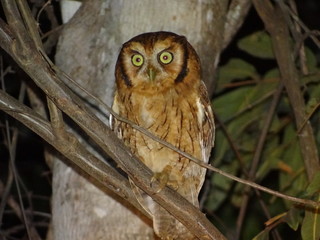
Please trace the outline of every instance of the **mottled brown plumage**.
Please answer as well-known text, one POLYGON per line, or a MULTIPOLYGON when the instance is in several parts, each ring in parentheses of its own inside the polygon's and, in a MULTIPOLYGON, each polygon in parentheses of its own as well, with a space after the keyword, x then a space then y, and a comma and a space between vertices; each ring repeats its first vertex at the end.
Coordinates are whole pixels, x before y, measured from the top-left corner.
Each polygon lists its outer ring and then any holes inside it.
MULTIPOLYGON (((212 112, 205 85, 201 80, 199 59, 195 51, 184 37, 168 32, 156 32, 142 34, 135 37, 123 45, 117 61, 115 74, 116 78, 116 89, 113 106, 115 112, 140 126, 184 151, 205 162, 208 161, 214 138, 214 122, 212 112)), ((138 158, 155 173, 154 178, 174 189, 194 205, 198 206, 198 195, 204 180, 206 170, 186 158, 137 131, 127 124, 113 119, 112 124, 113 129, 138 158)), ((143 207, 147 209, 153 217, 154 232, 163 239, 193 239, 194 237, 183 225, 149 197, 144 195, 141 190, 133 189, 139 193, 137 197, 143 207)))

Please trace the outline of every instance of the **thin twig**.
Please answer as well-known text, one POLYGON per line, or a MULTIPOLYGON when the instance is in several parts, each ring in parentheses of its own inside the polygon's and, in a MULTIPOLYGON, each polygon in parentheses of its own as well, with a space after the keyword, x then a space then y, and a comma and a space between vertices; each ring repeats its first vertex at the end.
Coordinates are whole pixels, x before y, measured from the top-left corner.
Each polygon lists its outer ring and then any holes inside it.
POLYGON ((151 133, 146 129, 137 125, 133 122, 127 119, 120 116, 116 113, 100 99, 96 97, 85 89, 70 77, 62 71, 55 67, 55 71, 57 71, 73 83, 77 87, 92 98, 95 102, 99 103, 99 105, 104 107, 108 111, 118 120, 128 124, 133 128, 137 130, 150 138, 171 149, 175 151, 181 155, 189 159, 195 163, 214 172, 218 173, 228 178, 260 190, 284 199, 305 205, 310 205, 315 207, 320 206, 320 203, 307 199, 302 199, 283 194, 279 192, 270 189, 262 186, 250 181, 239 178, 214 167, 210 164, 205 163, 202 161, 185 152, 182 151, 173 145, 163 140, 156 136, 151 133))
POLYGON ((320 102, 318 103, 317 104, 308 115, 304 121, 301 126, 298 130, 298 132, 297 130, 298 134, 301 134, 302 129, 305 127, 306 123, 310 120, 312 116, 320 107, 320 102))
MULTIPOLYGON (((249 179, 249 174, 247 169, 239 152, 227 130, 223 122, 221 122, 217 116, 215 118, 219 124, 227 139, 239 162, 241 167, 240 166, 241 170, 245 177, 249 179)), ((271 216, 265 203, 261 197, 261 196, 260 192, 256 189, 253 189, 256 191, 254 191, 257 196, 262 209, 268 219, 271 217, 271 216)), ((237 237, 233 237, 234 239, 238 239, 239 237, 239 231, 240 227, 239 226, 234 234, 234 235, 238 235, 237 237)), ((280 235, 277 230, 272 234, 276 235, 275 238, 276 239, 281 239, 280 235)), ((240 218, 241 214, 240 213, 238 218, 240 218)), ((242 220, 237 220, 240 221, 242 220)))
POLYGON ((242 157, 238 149, 228 131, 225 125, 225 123, 220 120, 219 116, 215 115, 215 119, 227 139, 228 142, 236 157, 236 158, 239 162, 241 169, 241 170, 245 175, 246 176, 250 175, 249 174, 242 157))
POLYGON ((56 105, 50 100, 52 99, 47 98, 47 103, 50 115, 50 120, 52 129, 56 139, 57 139, 57 141, 64 138, 66 134, 65 125, 63 119, 62 113, 60 109, 58 109, 56 105))
MULTIPOLYGON (((7 183, 5 188, 3 192, 3 197, 1 202, 0 209, 1 213, 0 226, 2 222, 3 211, 9 196, 10 190, 13 182, 13 178, 15 180, 20 206, 21 211, 20 211, 24 225, 26 229, 28 237, 31 239, 31 236, 33 236, 37 239, 39 239, 39 235, 33 226, 31 230, 25 212, 24 204, 22 198, 18 177, 18 174, 15 165, 16 152, 18 137, 18 129, 14 127, 12 138, 11 137, 9 123, 7 118, 5 119, 6 133, 6 141, 8 146, 9 154, 9 173, 7 183)), ((23 82, 20 87, 19 98, 19 102, 23 102, 25 96, 26 86, 23 82)), ((6 90, 3 71, 2 58, 1 59, 1 87, 4 91, 6 90)))
POLYGON ((262 103, 272 96, 275 92, 275 90, 274 90, 267 93, 260 98, 254 102, 250 104, 246 107, 236 113, 224 121, 225 124, 231 121, 241 115, 249 110, 253 109, 253 108, 262 103))
POLYGON ((9 152, 10 162, 11 170, 13 174, 15 180, 17 192, 18 194, 20 206, 23 218, 24 225, 26 229, 27 233, 29 239, 31 239, 31 232, 29 226, 27 217, 26 217, 24 204, 22 198, 19 182, 14 162, 15 160, 15 153, 11 140, 11 135, 9 129, 9 123, 7 119, 5 121, 6 126, 6 130, 7 140, 9 152))
POLYGON ((36 17, 36 21, 39 22, 40 22, 39 19, 41 14, 45 9, 47 6, 51 4, 51 0, 48 0, 41 8, 38 13, 36 17))
POLYGON ((319 32, 317 31, 310 30, 300 19, 296 13, 289 7, 286 5, 282 5, 285 9, 286 10, 290 13, 291 17, 297 22, 306 33, 308 33, 308 37, 309 35, 310 37, 317 46, 319 49, 320 47, 320 41, 313 35, 316 33, 319 35, 319 32), (312 34, 313 32, 314 34, 312 34))
POLYGON ((34 19, 32 15, 29 7, 27 1, 23 1, 19 0, 21 1, 17 1, 17 4, 23 20, 25 24, 27 30, 29 34, 30 39, 32 39, 38 50, 39 49, 43 49, 42 41, 38 32, 38 25, 37 27, 36 22, 34 19))
MULTIPOLYGON (((215 118, 217 122, 218 122, 228 141, 238 160, 240 164, 242 173, 243 173, 246 178, 249 178, 249 174, 244 163, 240 153, 239 152, 227 130, 223 122, 219 120, 219 119, 216 115, 215 118)), ((257 196, 262 209, 268 219, 271 217, 271 216, 265 203, 262 199, 261 196, 260 192, 256 189, 254 189, 257 196)), ((275 239, 281 239, 280 234, 276 230, 273 234, 275 235, 275 239)), ((241 229, 239 228, 241 227, 237 228, 235 233, 233 234, 236 235, 238 235, 237 237, 234 236, 233 239, 238 239, 240 231, 239 233, 238 229, 241 229)), ((240 217, 241 213, 240 215, 239 213, 239 219, 240 217)))
MULTIPOLYGON (((257 146, 256 146, 253 158, 249 172, 249 176, 248 180, 252 180, 252 182, 255 178, 255 175, 258 165, 260 161, 263 149, 266 139, 268 131, 271 125, 274 114, 280 98, 283 90, 283 85, 281 82, 278 87, 276 92, 275 92, 268 112, 264 122, 262 126, 263 126, 261 133, 258 140, 257 146)), ((246 213, 246 211, 248 204, 250 196, 248 193, 250 189, 246 187, 243 192, 245 193, 244 196, 237 221, 237 235, 236 233, 237 240, 240 236, 241 230, 242 230, 242 226, 246 213)))
MULTIPOLYGON (((295 20, 294 22, 295 30, 297 33, 295 39, 295 40, 298 44, 297 45, 297 50, 294 50, 299 52, 299 56, 300 68, 303 74, 305 75, 309 74, 309 70, 307 64, 307 60, 306 56, 305 47, 303 43, 304 39, 303 38, 300 45, 299 41, 299 37, 301 40, 301 35, 302 35, 301 31, 301 27, 295 20)), ((289 2, 289 4, 293 12, 297 15, 297 9, 295 1, 291 0, 289 2)), ((283 5, 285 5, 284 3, 283 5)))

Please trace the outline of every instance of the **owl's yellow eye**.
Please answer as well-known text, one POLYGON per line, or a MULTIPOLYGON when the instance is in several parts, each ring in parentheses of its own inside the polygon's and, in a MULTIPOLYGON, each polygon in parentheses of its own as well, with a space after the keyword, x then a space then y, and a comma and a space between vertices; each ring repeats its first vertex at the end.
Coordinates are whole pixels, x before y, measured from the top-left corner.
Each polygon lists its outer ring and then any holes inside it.
POLYGON ((144 60, 143 56, 139 54, 136 54, 132 56, 131 60, 133 65, 137 67, 139 67, 143 64, 144 60))
POLYGON ((173 54, 167 51, 162 52, 159 56, 159 59, 161 63, 166 64, 168 64, 172 62, 173 58, 173 54))

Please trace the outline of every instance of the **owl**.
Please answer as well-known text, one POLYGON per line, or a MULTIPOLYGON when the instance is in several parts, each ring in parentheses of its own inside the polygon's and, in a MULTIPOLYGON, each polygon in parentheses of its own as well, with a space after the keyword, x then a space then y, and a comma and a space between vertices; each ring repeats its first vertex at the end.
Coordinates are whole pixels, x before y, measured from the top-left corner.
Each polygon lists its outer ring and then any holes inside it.
MULTIPOLYGON (((116 89, 112 108, 116 113, 140 126, 183 151, 207 163, 214 143, 214 120, 210 103, 205 85, 201 80, 201 70, 199 58, 194 50, 185 37, 169 32, 152 32, 139 35, 124 43, 117 60, 115 71, 116 89)), ((154 175, 151 181, 159 181, 161 187, 167 186, 172 188, 195 206, 199 207, 198 195, 204 181, 206 170, 175 151, 168 148, 133 128, 128 124, 112 118, 111 123, 112 128, 137 157, 149 168, 153 171, 154 175)), ((193 235, 177 220, 167 211, 155 202, 140 189, 135 189, 136 195, 139 202, 151 215, 153 219, 153 227, 156 234, 162 239, 196 239, 193 235)))

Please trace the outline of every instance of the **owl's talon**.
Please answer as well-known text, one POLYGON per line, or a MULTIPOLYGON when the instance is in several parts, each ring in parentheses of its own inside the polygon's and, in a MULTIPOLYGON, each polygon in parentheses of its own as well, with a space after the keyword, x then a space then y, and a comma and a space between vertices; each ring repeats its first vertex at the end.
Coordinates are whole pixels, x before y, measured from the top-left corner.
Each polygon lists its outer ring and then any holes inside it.
POLYGON ((151 185, 155 182, 157 181, 159 184, 157 187, 155 192, 158 193, 164 189, 168 182, 169 178, 169 174, 168 174, 165 172, 157 172, 159 173, 154 173, 154 174, 151 179, 151 185))
POLYGON ((175 180, 171 180, 170 177, 172 166, 168 165, 160 172, 154 173, 153 177, 151 179, 151 186, 156 180, 159 184, 156 189, 156 193, 158 193, 163 190, 166 186, 168 186, 175 190, 177 190, 179 185, 178 186, 178 182, 175 180))

